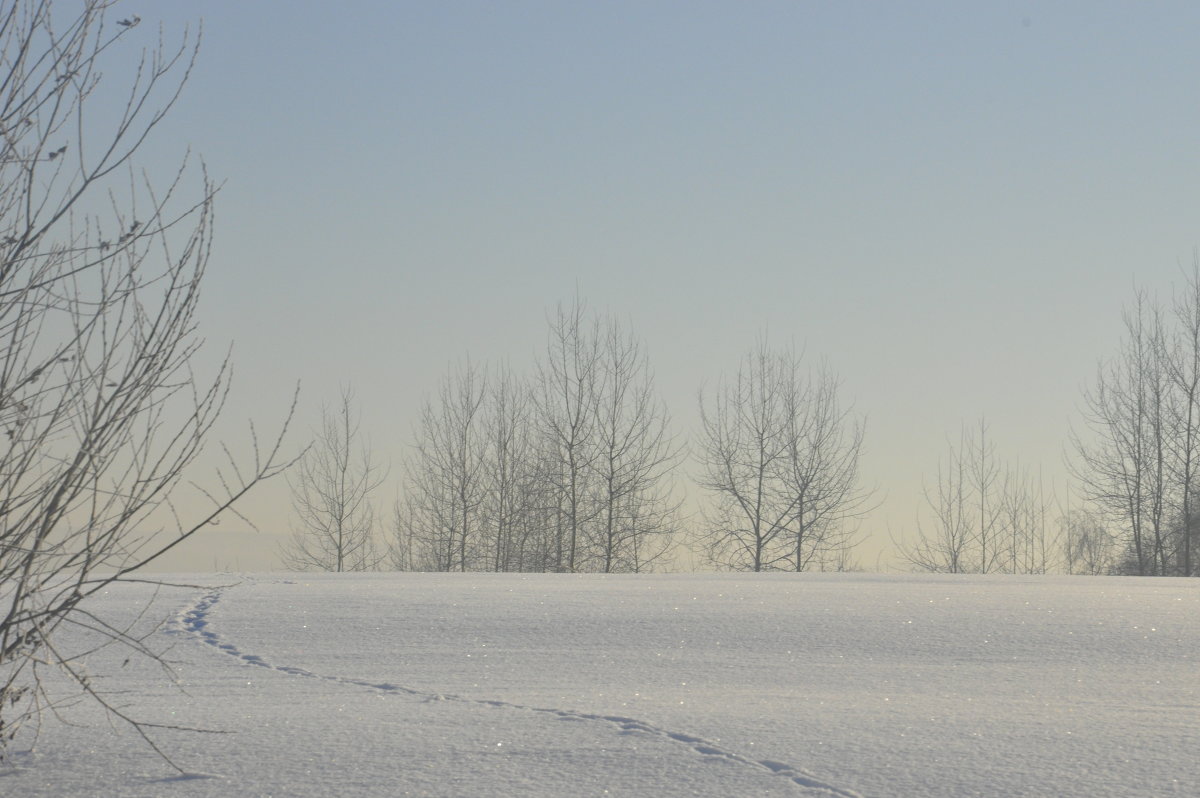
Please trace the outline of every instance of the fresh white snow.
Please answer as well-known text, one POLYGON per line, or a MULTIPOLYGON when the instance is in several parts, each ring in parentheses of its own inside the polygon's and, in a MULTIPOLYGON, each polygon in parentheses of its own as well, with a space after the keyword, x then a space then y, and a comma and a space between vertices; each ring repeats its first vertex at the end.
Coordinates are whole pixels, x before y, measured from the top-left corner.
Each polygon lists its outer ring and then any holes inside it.
MULTIPOLYGON (((113 649, 90 656, 90 667, 117 702, 149 722, 205 728, 213 733, 159 730, 154 738, 187 773, 180 777, 124 727, 110 724, 88 703, 61 708, 63 720, 47 716, 39 741, 21 738, 0 774, 2 796, 600 796, 1193 796, 1200 776, 1200 580, 1114 578, 739 574, 612 576, 452 574, 206 576, 197 586, 161 591, 141 624, 169 618, 149 639, 167 651, 178 685, 150 664, 113 649)), ((93 606, 99 613, 131 619, 152 594, 146 585, 114 587, 93 606)), ((85 632, 59 638, 62 646, 86 646, 85 632)))

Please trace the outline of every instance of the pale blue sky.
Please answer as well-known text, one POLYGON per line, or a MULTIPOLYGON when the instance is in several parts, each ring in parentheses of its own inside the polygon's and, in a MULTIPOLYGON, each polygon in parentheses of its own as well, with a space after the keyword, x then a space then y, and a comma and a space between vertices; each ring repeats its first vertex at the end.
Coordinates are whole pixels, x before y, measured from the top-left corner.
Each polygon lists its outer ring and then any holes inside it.
MULTIPOLYGON (((190 88, 148 155, 151 165, 190 144, 224 181, 202 323, 214 354, 232 339, 238 375, 228 417, 268 422, 284 410, 293 381, 302 381, 301 434, 345 382, 356 386, 375 449, 398 476, 420 401, 457 357, 528 364, 543 339, 545 310, 577 291, 595 307, 625 317, 644 339, 681 435, 695 424, 697 387, 732 367, 762 329, 829 359, 869 423, 865 472, 888 496, 868 525, 885 549, 888 533, 911 529, 922 481, 961 422, 987 415, 1000 451, 1059 475, 1065 434, 1083 385, 1120 338, 1119 314, 1135 283, 1164 294, 1200 240, 1200 47, 1200 5, 1192 3, 978 3, 642 2, 625 3, 157 2, 142 10, 142 36, 204 17, 204 48, 190 88)), ((289 511, 282 482, 246 504, 263 530, 285 531, 289 511)), ((222 549, 218 562, 261 568, 252 554, 222 549)))

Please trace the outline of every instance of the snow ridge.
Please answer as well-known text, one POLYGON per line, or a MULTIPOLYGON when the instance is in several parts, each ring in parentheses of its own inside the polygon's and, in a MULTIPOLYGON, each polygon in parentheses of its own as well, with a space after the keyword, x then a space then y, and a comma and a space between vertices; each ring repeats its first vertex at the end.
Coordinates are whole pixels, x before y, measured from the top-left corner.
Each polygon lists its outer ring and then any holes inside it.
POLYGON ((702 738, 661 728, 636 719, 614 715, 603 715, 552 708, 533 707, 500 700, 475 699, 451 694, 430 693, 387 682, 381 683, 341 676, 320 674, 298 667, 273 664, 256 655, 246 653, 211 630, 208 615, 223 596, 224 588, 204 593, 190 606, 178 614, 174 622, 175 626, 223 652, 248 664, 292 675, 365 688, 382 692, 407 695, 431 701, 452 701, 496 708, 518 710, 552 716, 557 720, 580 721, 606 724, 624 733, 639 733, 658 737, 687 747, 703 757, 720 759, 740 765, 765 770, 804 788, 838 798, 864 798, 860 793, 823 782, 800 768, 772 760, 756 760, 726 749, 702 738))

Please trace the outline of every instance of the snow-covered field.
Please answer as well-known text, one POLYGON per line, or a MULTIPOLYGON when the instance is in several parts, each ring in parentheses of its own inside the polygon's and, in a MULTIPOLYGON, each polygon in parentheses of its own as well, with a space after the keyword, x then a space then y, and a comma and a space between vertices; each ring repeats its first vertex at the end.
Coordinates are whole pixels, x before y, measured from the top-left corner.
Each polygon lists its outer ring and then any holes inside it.
MULTIPOLYGON (((33 753, 24 739, 0 775, 0 796, 679 796, 1195 796, 1200 784, 1200 580, 839 575, 713 575, 625 576, 376 574, 351 576, 265 574, 205 577, 201 587, 160 592, 153 613, 171 619, 152 639, 169 648, 178 688, 146 663, 109 651, 92 657, 100 685, 146 720, 207 728, 221 733, 160 731, 155 738, 189 775, 180 777, 121 726, 112 727, 87 704, 64 709, 82 728, 48 718, 33 753)), ((131 584, 108 592, 95 608, 130 618, 151 588, 131 584)))

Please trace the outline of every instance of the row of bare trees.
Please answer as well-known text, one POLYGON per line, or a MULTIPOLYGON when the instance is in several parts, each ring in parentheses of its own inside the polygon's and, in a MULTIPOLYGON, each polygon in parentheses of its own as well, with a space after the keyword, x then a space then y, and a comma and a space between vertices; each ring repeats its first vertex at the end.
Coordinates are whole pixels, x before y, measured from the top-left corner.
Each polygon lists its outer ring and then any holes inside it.
POLYGON ((999 458, 986 420, 981 419, 972 427, 963 427, 957 444, 949 443, 932 482, 924 488, 924 515, 918 519, 915 536, 893 542, 901 559, 916 570, 939 573, 1077 574, 1096 575, 1137 572, 1122 554, 1123 544, 1110 519, 1092 503, 1071 506, 1068 490, 1064 496, 1051 488, 1038 471, 999 458))
POLYGON ((958 443, 949 443, 932 484, 923 490, 927 517, 918 522, 915 538, 896 544, 901 558, 918 570, 946 573, 1046 573, 1065 569, 1064 541, 1055 498, 1047 489, 1039 473, 999 459, 987 422, 981 418, 975 426, 962 428, 958 443))
MULTIPOLYGON (((669 413, 657 393, 643 344, 615 318, 590 313, 578 299, 550 316, 546 346, 528 377, 517 376, 507 364, 486 367, 468 360, 450 371, 423 407, 410 456, 403 467, 403 493, 393 510, 386 564, 381 529, 369 500, 384 474, 360 435, 351 395, 345 392, 337 409, 327 409, 313 446, 291 477, 298 526, 283 556, 290 567, 360 571, 387 566, 403 570, 559 572, 639 572, 670 566, 672 549, 685 538, 679 490, 686 455, 671 433, 669 413)), ((866 423, 839 400, 839 381, 827 366, 809 371, 793 349, 772 350, 764 338, 710 397, 701 396, 702 430, 695 446, 700 482, 712 501, 688 541, 716 567, 741 570, 845 569, 857 540, 858 521, 871 507, 872 490, 863 489, 858 468, 866 423)))
POLYGON ((1197 261, 1164 304, 1140 289, 1123 315, 1124 336, 1117 354, 1100 365, 1094 382, 1083 394, 1083 425, 1070 431, 1067 460, 1073 483, 1062 498, 1050 495, 1039 476, 998 459, 985 422, 962 433, 958 446, 950 445, 932 486, 926 486, 925 501, 930 519, 918 525, 916 537, 897 545, 903 559, 920 570, 956 573, 1038 573, 1125 574, 1155 576, 1200 576, 1200 265, 1197 261))
MULTIPOLYGON (((578 300, 551 317, 547 345, 530 379, 519 378, 506 366, 484 368, 468 362, 450 373, 422 412, 414 453, 405 469, 406 494, 393 513, 390 565, 405 569, 524 571, 643 571, 665 563, 682 526, 674 476, 682 462, 640 342, 615 320, 589 314, 578 300)), ((1036 470, 1000 459, 985 420, 960 432, 924 492, 926 512, 913 537, 896 544, 901 558, 918 570, 954 573, 1125 573, 1143 575, 1197 575, 1200 522, 1196 505, 1200 456, 1200 266, 1195 266, 1165 307, 1140 292, 1124 317, 1126 336, 1118 355, 1103 365, 1084 399, 1086 427, 1071 433, 1070 467, 1076 484, 1056 496, 1036 470)), ((700 403, 700 431, 693 447, 697 482, 709 498, 687 541, 719 569, 762 570, 844 569, 857 542, 858 521, 874 506, 858 472, 866 424, 839 397, 839 382, 828 366, 806 369, 799 354, 761 341, 700 403)), ((296 478, 297 504, 306 525, 290 551, 291 566, 342 569, 349 553, 354 568, 377 567, 385 554, 372 538, 375 521, 364 498, 382 477, 364 449, 354 479, 347 481, 352 436, 350 401, 345 397, 336 424, 327 419, 318 452, 335 442, 343 451, 329 462, 305 461, 296 478), (317 490, 322 479, 338 490, 317 490)))
MULTIPOLYGON (((519 378, 506 366, 484 368, 468 362, 450 373, 422 411, 414 455, 405 467, 406 494, 394 511, 390 565, 406 569, 524 571, 643 571, 665 562, 682 526, 674 476, 684 457, 672 437, 641 343, 614 319, 591 315, 578 300, 551 317, 547 345, 530 379, 519 378)), ((1001 460, 983 419, 951 443, 924 495, 927 512, 913 537, 896 545, 902 559, 918 570, 954 573, 1127 573, 1143 575, 1196 575, 1200 532, 1196 504, 1200 448, 1200 266, 1194 267, 1166 307, 1140 293, 1124 318, 1126 337, 1117 356, 1102 366, 1084 401, 1086 429, 1072 431, 1070 464, 1076 487, 1056 496, 1036 470, 1001 460)), ((857 522, 872 508, 872 491, 863 487, 858 469, 866 425, 839 397, 839 381, 827 366, 807 370, 798 354, 763 341, 700 402, 701 431, 695 443, 696 481, 710 497, 689 541, 716 567, 753 571, 845 568, 856 542, 857 522)), ((383 561, 367 496, 383 479, 366 448, 350 463, 356 429, 348 396, 330 419, 294 481, 303 527, 288 554, 293 567, 373 568, 383 561)))
POLYGON ((1124 313, 1125 335, 1117 355, 1099 368, 1094 385, 1084 394, 1085 428, 1071 433, 1072 471, 1095 522, 1108 527, 1121 548, 1113 570, 1140 575, 1173 575, 1194 576, 1199 574, 1200 514, 1197 483, 1200 470, 1200 264, 1195 262, 1167 303, 1158 302, 1143 291, 1136 292, 1134 304, 1124 313))
POLYGON ((394 515, 395 542, 392 557, 394 567, 443 570, 640 572, 653 568, 667 556, 680 523, 671 475, 682 454, 669 432, 669 414, 657 395, 643 344, 615 319, 591 314, 579 301, 558 308, 550 320, 547 344, 530 379, 518 378, 507 365, 484 368, 468 361, 451 372, 422 410, 413 454, 405 468, 406 491, 394 515))

